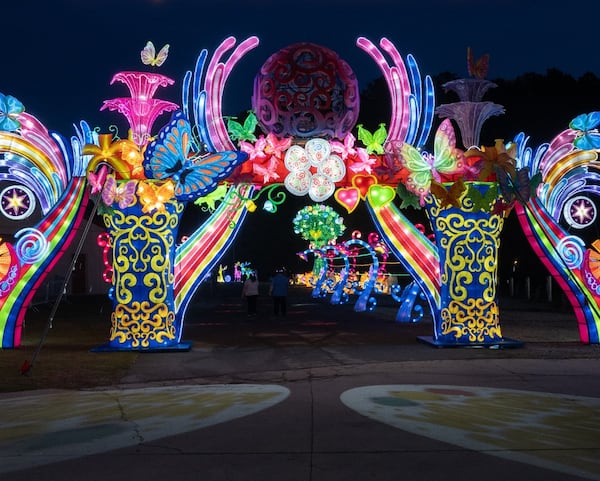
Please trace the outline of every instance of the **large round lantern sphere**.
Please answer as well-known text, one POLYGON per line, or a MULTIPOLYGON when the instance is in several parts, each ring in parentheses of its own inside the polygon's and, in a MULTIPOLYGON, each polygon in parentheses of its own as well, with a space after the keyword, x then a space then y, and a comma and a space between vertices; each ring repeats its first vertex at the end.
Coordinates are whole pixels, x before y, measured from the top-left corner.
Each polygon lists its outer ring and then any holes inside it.
POLYGON ((357 78, 349 65, 331 50, 311 43, 298 43, 287 47, 272 55, 264 64, 254 81, 253 108, 262 129, 279 137, 291 136, 298 140, 317 137, 342 139, 356 126, 359 110, 359 94, 357 78))

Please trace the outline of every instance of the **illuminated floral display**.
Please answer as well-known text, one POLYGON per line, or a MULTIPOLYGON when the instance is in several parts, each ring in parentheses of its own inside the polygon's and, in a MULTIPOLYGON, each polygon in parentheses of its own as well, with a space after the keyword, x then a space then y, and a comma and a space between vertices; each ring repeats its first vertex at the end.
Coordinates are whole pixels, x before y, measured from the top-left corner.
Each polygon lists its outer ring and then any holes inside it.
POLYGON ((311 248, 319 248, 334 242, 345 230, 345 226, 342 219, 331 207, 321 204, 310 206, 306 206, 297 213, 293 220, 294 232, 309 242, 311 248))
MULTIPOLYGON (((236 166, 246 160, 247 154, 240 151, 227 151, 208 154, 198 153, 189 119, 176 104, 153 98, 158 88, 174 84, 171 79, 153 72, 121 72, 112 79, 126 83, 132 96, 105 101, 103 107, 118 111, 126 117, 131 127, 129 139, 115 139, 111 133, 98 135, 98 142, 87 144, 82 153, 92 156, 88 165, 88 176, 92 192, 98 195, 104 222, 108 229, 109 241, 104 238, 99 240, 103 247, 109 244, 112 249, 112 264, 105 278, 111 281, 110 297, 113 301, 110 337, 105 349, 187 349, 190 345, 181 341, 183 323, 176 304, 175 281, 178 225, 186 203, 207 195, 217 189, 219 181, 228 177, 236 166), (164 111, 174 111, 169 122, 152 139, 150 132, 157 117, 164 111)), ((164 60, 153 62, 149 43, 143 50, 141 55, 143 63, 160 65, 164 60)), ((168 48, 158 53, 166 58, 168 48)))

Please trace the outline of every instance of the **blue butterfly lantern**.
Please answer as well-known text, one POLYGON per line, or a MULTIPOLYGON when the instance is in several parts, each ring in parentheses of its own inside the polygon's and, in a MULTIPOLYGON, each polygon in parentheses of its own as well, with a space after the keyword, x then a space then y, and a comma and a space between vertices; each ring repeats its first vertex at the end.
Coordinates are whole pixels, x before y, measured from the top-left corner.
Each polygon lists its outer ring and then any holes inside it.
POLYGON ((570 128, 579 132, 577 136, 573 142, 574 146, 582 150, 591 150, 600 148, 600 134, 597 129, 600 124, 600 112, 596 111, 588 114, 581 114, 572 120, 569 125, 570 128))
POLYGON ((0 131, 15 131, 21 126, 19 121, 17 120, 18 114, 22 113, 25 109, 22 103, 13 96, 0 93, 0 131))
POLYGON ((174 192, 176 199, 183 202, 192 201, 208 194, 216 189, 219 181, 227 178, 237 166, 247 160, 248 155, 241 151, 226 151, 202 155, 190 151, 193 140, 190 122, 182 110, 174 112, 169 122, 159 132, 157 138, 149 144, 144 154, 143 166, 146 177, 150 179, 165 180, 170 179, 175 183, 174 192))

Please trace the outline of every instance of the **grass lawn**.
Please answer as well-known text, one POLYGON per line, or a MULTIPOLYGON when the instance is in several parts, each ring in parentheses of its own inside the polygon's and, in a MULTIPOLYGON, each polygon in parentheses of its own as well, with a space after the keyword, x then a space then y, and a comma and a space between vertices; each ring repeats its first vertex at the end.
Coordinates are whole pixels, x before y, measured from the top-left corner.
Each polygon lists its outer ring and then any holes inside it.
POLYGON ((138 352, 119 352, 101 353, 91 352, 91 349, 107 342, 109 338, 111 309, 109 300, 104 296, 96 297, 87 296, 80 298, 70 298, 62 301, 31 368, 25 374, 21 372, 26 363, 32 364, 34 354, 38 348, 52 310, 53 305, 42 305, 29 309, 26 315, 21 346, 17 348, 0 350, 0 392, 10 392, 37 389, 73 389, 117 384, 128 368, 137 358, 138 352))

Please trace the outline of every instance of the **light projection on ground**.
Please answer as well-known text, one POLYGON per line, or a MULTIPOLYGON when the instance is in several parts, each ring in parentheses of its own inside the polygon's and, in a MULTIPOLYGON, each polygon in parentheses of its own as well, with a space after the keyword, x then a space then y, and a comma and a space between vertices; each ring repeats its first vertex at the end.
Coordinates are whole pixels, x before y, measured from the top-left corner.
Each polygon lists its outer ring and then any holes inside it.
POLYGON ((0 402, 0 420, 4 428, 0 434, 0 446, 4 455, 0 473, 5 473, 127 447, 151 442, 164 437, 177 435, 254 414, 271 407, 285 400, 289 395, 289 390, 283 386, 239 384, 235 385, 212 385, 208 386, 188 385, 118 389, 110 389, 99 391, 57 391, 49 393, 30 393, 16 397, 4 397, 0 402), (57 408, 38 409, 41 403, 57 408))
POLYGON ((549 393, 485 387, 438 385, 410 385, 395 385, 364 386, 346 391, 341 396, 341 401, 350 408, 369 418, 409 432, 489 455, 529 464, 588 479, 599 479, 600 467, 597 452, 600 447, 596 434, 599 427, 600 402, 597 398, 549 393))

